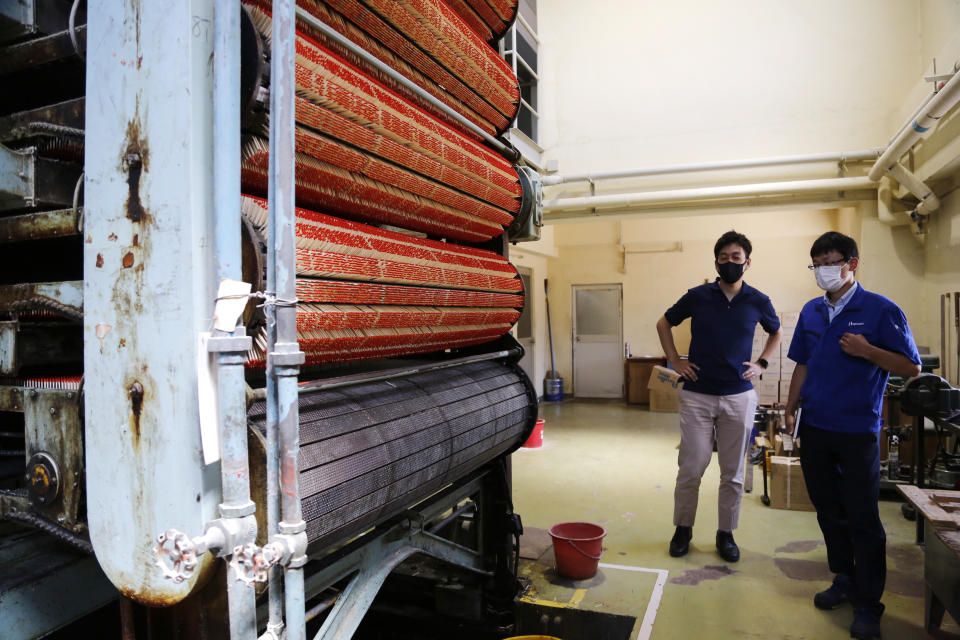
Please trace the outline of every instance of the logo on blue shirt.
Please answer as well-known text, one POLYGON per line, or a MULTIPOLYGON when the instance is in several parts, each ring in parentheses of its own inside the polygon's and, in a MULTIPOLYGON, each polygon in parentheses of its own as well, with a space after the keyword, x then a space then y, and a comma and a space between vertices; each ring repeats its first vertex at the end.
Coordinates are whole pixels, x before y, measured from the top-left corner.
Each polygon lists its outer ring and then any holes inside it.
POLYGON ((862 322, 858 322, 850 321, 848 324, 848 326, 862 326, 866 323, 862 322))

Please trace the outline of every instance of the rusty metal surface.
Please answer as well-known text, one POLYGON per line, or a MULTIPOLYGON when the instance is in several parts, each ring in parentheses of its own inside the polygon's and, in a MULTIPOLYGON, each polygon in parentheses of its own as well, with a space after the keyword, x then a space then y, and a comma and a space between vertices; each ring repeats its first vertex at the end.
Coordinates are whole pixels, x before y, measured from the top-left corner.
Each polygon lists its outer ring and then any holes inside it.
POLYGON ((0 141, 7 143, 13 140, 20 140, 33 137, 37 134, 32 123, 44 122, 81 129, 84 127, 85 99, 81 97, 51 105, 12 114, 0 118, 0 141))
POLYGON ((76 212, 71 209, 61 209, 0 218, 0 243, 7 243, 78 235, 81 212, 76 212))
POLYGON ((23 389, 18 386, 9 386, 5 385, 0 387, 0 411, 19 412, 23 412, 23 389))
MULTIPOLYGON (((84 473, 83 460, 84 453, 79 399, 80 393, 73 391, 31 389, 24 392, 24 409, 27 456, 33 456, 42 452, 54 459, 59 470, 59 494, 48 500, 41 500, 40 486, 30 489, 35 512, 47 519, 75 532, 83 532, 86 528, 80 520, 80 505, 82 498, 84 473)), ((35 469, 28 468, 27 472, 31 480, 38 475, 35 469)))
POLYGON ((15 313, 31 310, 45 309, 56 312, 66 317, 78 320, 82 319, 83 313, 83 283, 79 281, 24 283, 0 286, 0 313, 15 313))
MULTIPOLYGON (((77 56, 76 51, 71 40, 69 31, 65 30, 55 34, 0 48, 0 75, 4 75, 22 71, 38 66, 55 62, 77 56)), ((75 31, 78 45, 82 52, 86 49, 86 25, 78 25, 75 31)))
POLYGON ((201 558, 197 576, 179 585, 165 579, 154 564, 156 536, 170 527, 200 536, 205 523, 215 517, 220 494, 220 466, 203 464, 197 392, 198 333, 208 328, 216 292, 212 247, 212 31, 213 2, 160 3, 90 0, 87 98, 99 107, 86 113, 84 256, 84 347, 87 507, 91 541, 104 572, 123 594, 142 604, 167 607, 184 599, 203 579, 204 570, 215 565, 209 554, 201 558))
POLYGON ((0 145, 0 210, 12 211, 41 206, 50 207, 61 207, 72 206, 74 191, 82 170, 79 164, 42 157, 35 146, 19 150, 12 150, 0 145))

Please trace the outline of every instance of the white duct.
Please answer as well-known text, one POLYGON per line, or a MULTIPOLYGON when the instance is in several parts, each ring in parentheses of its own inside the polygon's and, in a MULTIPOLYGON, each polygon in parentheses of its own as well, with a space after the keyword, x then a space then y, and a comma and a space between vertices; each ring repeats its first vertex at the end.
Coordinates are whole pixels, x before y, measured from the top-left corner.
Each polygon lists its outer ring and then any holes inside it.
POLYGON ((898 182, 921 200, 915 210, 917 213, 925 215, 937 210, 940 205, 939 199, 927 185, 904 167, 897 161, 888 171, 898 182))
POLYGON ((691 203, 702 201, 755 196, 788 196, 801 193, 826 192, 871 189, 876 189, 876 182, 866 177, 822 179, 694 188, 554 199, 544 201, 544 213, 609 209, 621 210, 656 205, 680 203, 691 203))
POLYGON ((722 170, 830 162, 859 162, 876 159, 883 152, 882 147, 855 151, 759 158, 750 160, 742 160, 722 161, 613 171, 547 176, 543 177, 543 184, 547 186, 582 181, 595 181, 605 179, 631 178, 658 175, 722 170))
MULTIPOLYGON (((902 156, 919 140, 934 127, 937 123, 960 99, 960 73, 955 73, 953 77, 946 83, 936 95, 929 99, 919 111, 914 119, 905 126, 901 128, 901 132, 887 148, 873 166, 868 175, 872 180, 879 180, 885 172, 892 172, 902 156)), ((914 192, 917 197, 923 198, 923 194, 914 192)), ((921 191, 930 189, 925 186, 921 191)))

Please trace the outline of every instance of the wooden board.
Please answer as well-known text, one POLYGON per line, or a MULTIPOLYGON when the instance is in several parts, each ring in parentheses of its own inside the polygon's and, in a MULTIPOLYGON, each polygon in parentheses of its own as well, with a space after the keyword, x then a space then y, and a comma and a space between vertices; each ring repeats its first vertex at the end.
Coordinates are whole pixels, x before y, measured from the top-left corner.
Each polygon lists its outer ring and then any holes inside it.
POLYGON ((912 504, 920 511, 921 515, 931 523, 936 529, 960 530, 960 512, 950 513, 946 511, 932 499, 932 496, 950 499, 960 497, 960 491, 953 491, 934 489, 922 489, 912 485, 897 485, 898 489, 906 498, 912 504))

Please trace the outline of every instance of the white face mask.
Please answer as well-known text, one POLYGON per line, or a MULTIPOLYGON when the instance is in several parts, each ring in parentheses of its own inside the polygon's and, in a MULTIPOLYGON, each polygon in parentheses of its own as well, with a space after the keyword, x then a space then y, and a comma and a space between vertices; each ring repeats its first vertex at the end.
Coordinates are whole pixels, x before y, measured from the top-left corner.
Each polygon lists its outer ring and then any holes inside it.
POLYGON ((845 283, 845 279, 840 275, 844 265, 837 265, 835 266, 823 266, 819 267, 814 270, 817 285, 822 289, 828 292, 835 292, 842 288, 845 283))

